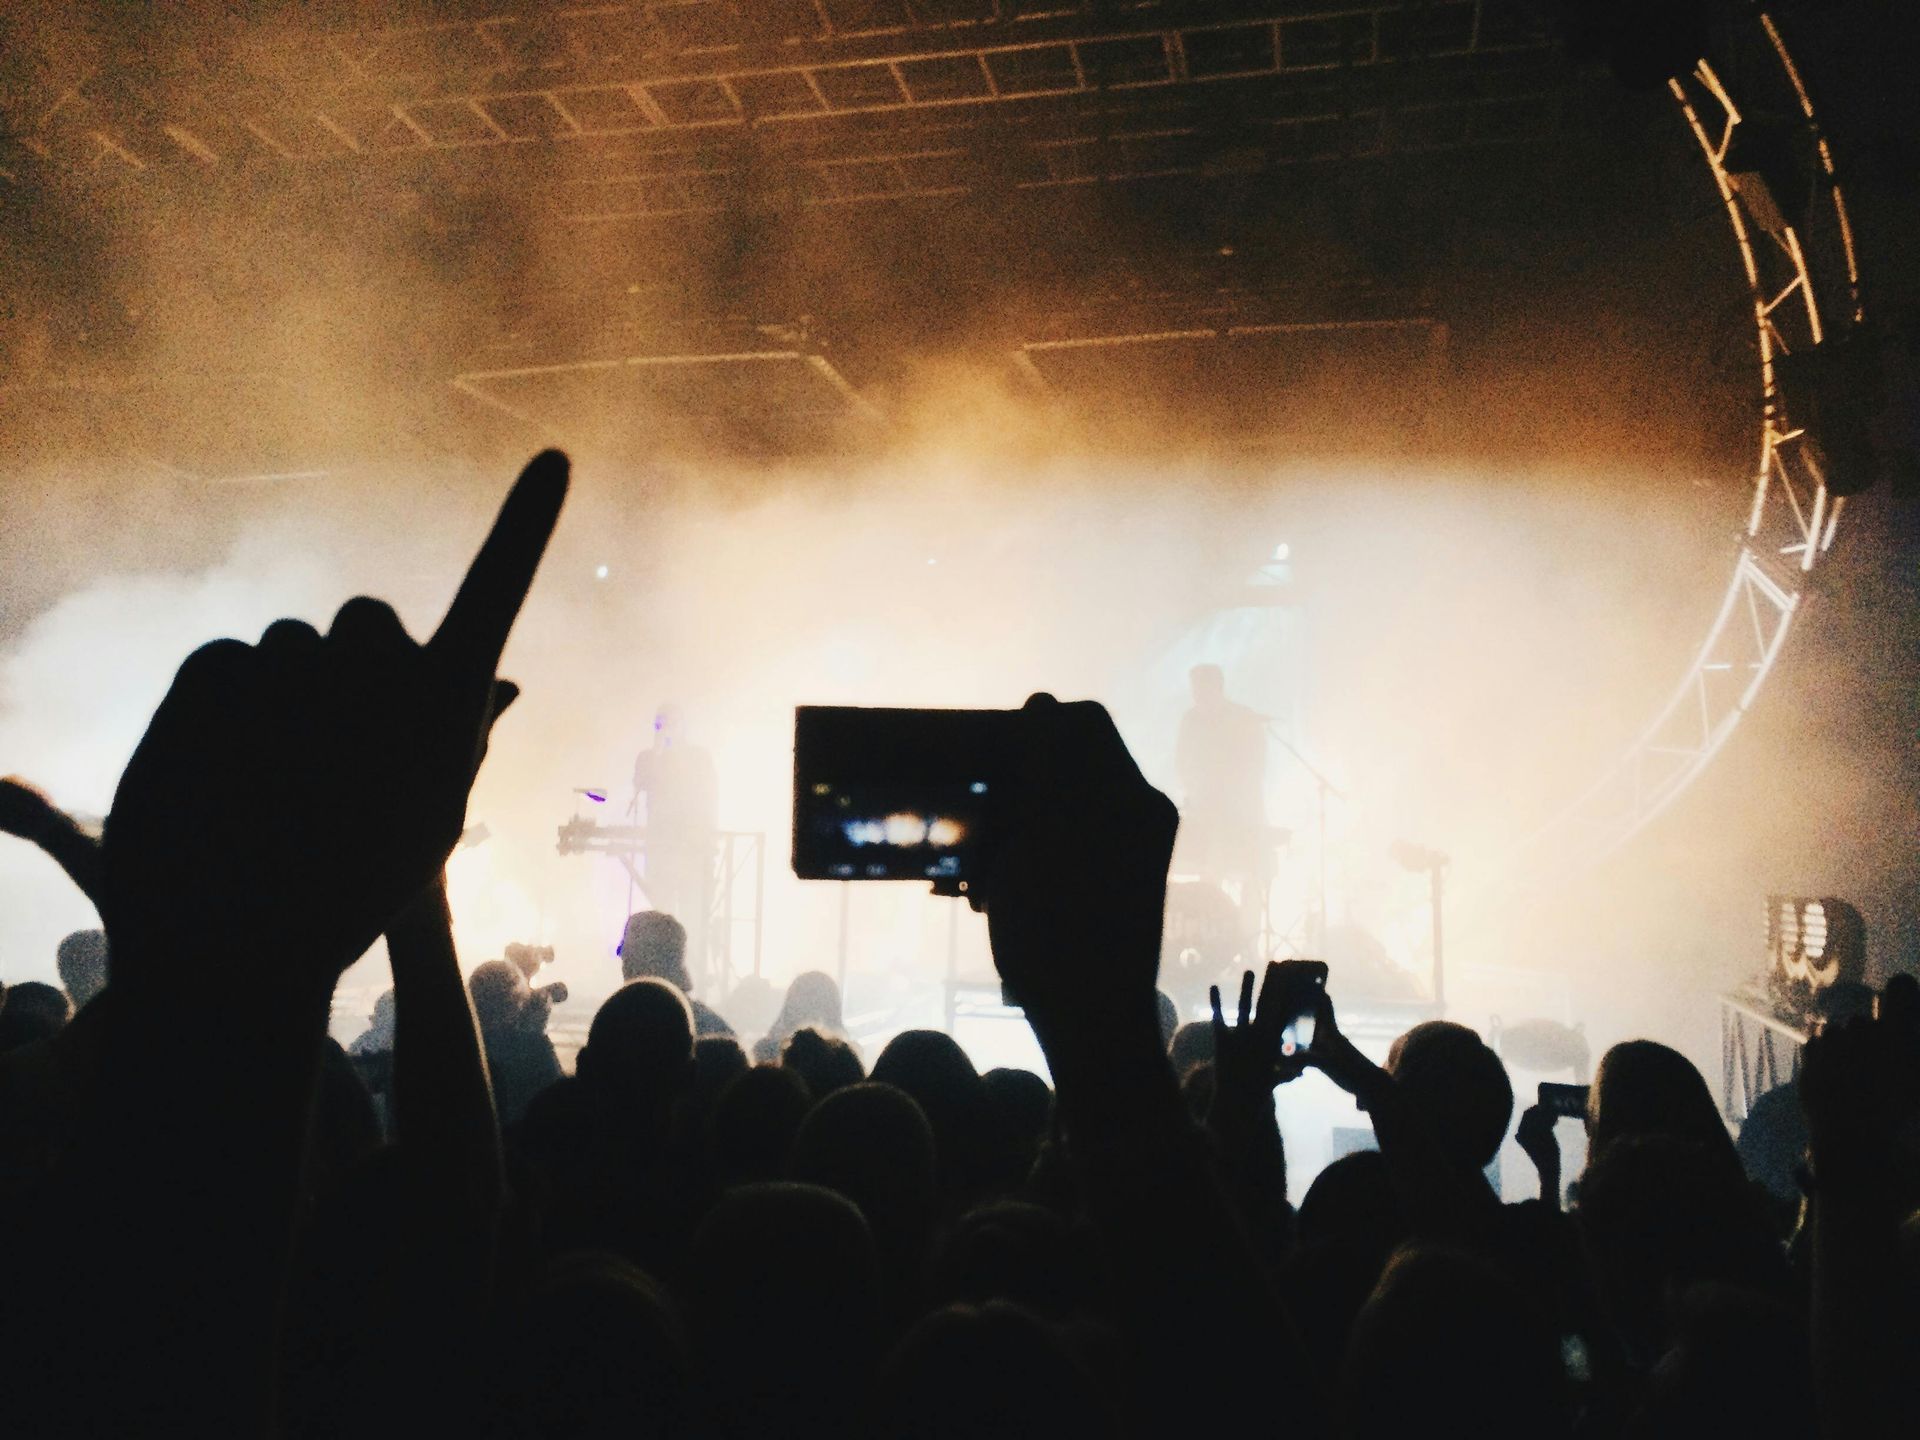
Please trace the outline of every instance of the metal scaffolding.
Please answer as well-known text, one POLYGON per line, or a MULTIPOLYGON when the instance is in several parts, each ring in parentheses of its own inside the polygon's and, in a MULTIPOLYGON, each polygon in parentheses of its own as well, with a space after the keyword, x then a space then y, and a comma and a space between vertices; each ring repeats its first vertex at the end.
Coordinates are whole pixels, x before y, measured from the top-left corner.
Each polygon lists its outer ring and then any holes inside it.
POLYGON ((1828 143, 1819 127, 1810 96, 1771 16, 1762 12, 1748 35, 1752 52, 1742 56, 1740 93, 1708 62, 1670 83, 1673 97, 1699 145, 1730 224, 1751 301, 1760 374, 1758 460, 1743 513, 1730 578, 1719 608, 1676 690, 1625 754, 1528 844, 1526 867, 1578 868, 1615 850, 1666 809, 1707 766, 1754 703, 1808 597, 1809 574, 1828 556, 1839 530, 1846 499, 1829 492, 1822 453, 1807 417, 1791 416, 1778 371, 1781 356, 1839 344, 1864 318, 1850 221, 1828 143), (1770 108, 1796 114, 1817 160, 1806 210, 1790 218, 1753 176, 1728 165, 1744 128, 1770 108))
POLYGON ((1436 0, 1427 4, 1197 0, 1021 4, 1006 0, 755 0, 755 4, 643 3, 557 7, 390 29, 242 34, 224 52, 149 55, 176 83, 134 87, 103 66, 19 107, 0 150, 0 179, 51 173, 83 178, 259 167, 485 163, 497 172, 505 154, 524 157, 535 174, 556 147, 567 147, 572 175, 550 181, 554 214, 581 220, 712 213, 738 188, 738 138, 747 133, 793 171, 805 205, 961 194, 989 183, 1042 188, 1203 172, 1219 163, 1218 106, 1229 103, 1244 134, 1233 163, 1254 170, 1318 159, 1541 141, 1557 129, 1565 97, 1558 47, 1519 0, 1436 0))

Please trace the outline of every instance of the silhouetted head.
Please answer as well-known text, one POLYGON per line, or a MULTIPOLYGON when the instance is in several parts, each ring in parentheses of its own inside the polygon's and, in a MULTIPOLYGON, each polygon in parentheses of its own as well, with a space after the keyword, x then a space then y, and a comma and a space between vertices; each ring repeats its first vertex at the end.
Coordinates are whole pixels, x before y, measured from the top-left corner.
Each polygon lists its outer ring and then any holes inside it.
POLYGON ((1394 1250, 1411 1234, 1382 1155, 1376 1150, 1360 1150, 1335 1159, 1315 1179, 1300 1205, 1297 1222, 1298 1244, 1281 1274, 1282 1291, 1296 1314, 1313 1318, 1303 1326, 1301 1340, 1310 1362, 1323 1373, 1336 1374, 1346 1355, 1353 1326, 1394 1250))
POLYGON ((1339 1157, 1323 1169, 1313 1182, 1299 1207, 1298 1234, 1302 1244, 1338 1243, 1355 1246, 1382 1261, 1410 1232, 1383 1157, 1377 1150, 1361 1150, 1339 1157))
POLYGON ((982 1306, 952 1305, 922 1318, 904 1337, 883 1368, 872 1399, 873 1431, 903 1440, 984 1440, 988 1437, 1034 1440, 1121 1433, 1118 1419, 1091 1374, 1046 1324, 1018 1306, 997 1302, 982 1306))
POLYGON ((846 1087, 820 1101, 803 1119, 793 1143, 787 1173, 790 1179, 827 1187, 854 1202, 868 1221, 889 1280, 898 1293, 916 1289, 934 1222, 937 1177, 934 1134, 915 1101, 893 1086, 868 1082, 846 1087))
POLYGON ((1000 1200, 969 1209, 945 1234, 933 1259, 929 1280, 929 1296, 934 1302, 982 1304, 995 1300, 1011 1300, 1050 1318, 1065 1320, 1081 1309, 1088 1297, 1090 1268, 1077 1237, 1060 1214, 1042 1206, 1018 1200, 1000 1200))
POLYGON ((597 1011, 575 1065, 579 1078, 601 1096, 622 1107, 665 1105, 683 1090, 692 1078, 693 1022, 686 999, 676 988, 660 980, 634 980, 613 993, 597 1011))
POLYGON ((369 1028, 379 1034, 390 1038, 393 1034, 397 1018, 396 992, 390 986, 377 997, 368 1018, 369 1028))
POLYGON ((4 1008, 0 1008, 0 1051, 7 1051, 42 1040, 50 1039, 64 1029, 73 1014, 66 992, 45 982, 27 981, 6 988, 4 1008))
POLYGON ((1192 667, 1189 672, 1190 689, 1194 702, 1199 705, 1217 703, 1225 698, 1225 684, 1224 673, 1220 666, 1208 663, 1192 667))
POLYGON ((983 1162, 988 1168, 987 1179, 1009 1187, 1018 1187, 1028 1175, 1047 1136, 1052 1117, 1053 1094, 1043 1078, 1028 1070, 999 1066, 982 1076, 983 1117, 982 1122, 983 1162))
POLYGON ((1180 1024, 1179 1011, 1175 1002, 1165 991, 1157 989, 1155 993, 1157 1016, 1162 1049, 1169 1047, 1180 1024))
POLYGON ((500 960, 491 960, 478 966, 468 980, 468 987, 476 1018, 483 1033, 495 1034, 517 1028, 531 995, 525 976, 518 968, 500 960))
POLYGON ((499 1433, 526 1436, 633 1437, 637 1440, 686 1435, 690 1425, 690 1358, 683 1326, 669 1297, 644 1271, 622 1259, 597 1252, 565 1256, 545 1268, 523 1300, 503 1317, 501 1362, 485 1368, 498 1387, 499 1433))
POLYGON ((626 925, 620 949, 624 979, 656 978, 667 981, 689 995, 694 987, 685 962, 687 935, 685 928, 675 917, 662 911, 648 910, 631 915, 626 925))
POLYGON ((1210 1021, 1190 1021, 1180 1025, 1171 1038, 1169 1045, 1169 1059, 1176 1076, 1182 1079, 1195 1065, 1212 1062, 1214 1056, 1214 1034, 1210 1021))
POLYGON ((1471 1028, 1448 1021, 1428 1021, 1413 1027, 1393 1042, 1386 1067, 1409 1102, 1425 1117, 1442 1149, 1458 1164, 1479 1172, 1491 1163, 1505 1137, 1513 1106, 1513 1091, 1502 1061, 1471 1028))
POLYGON ((1850 1019, 1873 1016, 1876 1000, 1876 992, 1862 980, 1842 979, 1814 993, 1813 1008, 1822 1025, 1842 1023, 1850 1019))
POLYGON ((1596 1158, 1606 1147, 1626 1137, 1662 1135, 1704 1144, 1732 1158, 1733 1144, 1708 1085, 1695 1066, 1678 1051, 1650 1040, 1633 1040, 1614 1045, 1601 1058, 1590 1093, 1588 1122, 1590 1154, 1596 1158))
POLYGON ((949 1035, 933 1030, 908 1030, 893 1037, 875 1062, 870 1079, 901 1088, 917 1102, 932 1126, 944 1178, 949 1185, 971 1175, 981 1148, 984 1098, 980 1077, 965 1053, 949 1035))
POLYGON ((704 1376, 698 1400, 709 1421, 702 1433, 773 1436, 845 1435, 851 1407, 868 1380, 879 1331, 881 1291, 874 1246, 865 1221, 854 1203, 827 1189, 795 1182, 742 1185, 728 1192, 711 1208, 692 1239, 683 1304, 704 1376))
POLYGON ((768 1033, 784 1037, 805 1025, 836 1032, 844 1031, 841 993, 834 978, 821 971, 808 971, 797 976, 789 985, 780 1011, 768 1033))
POLYGON ((56 951, 56 967, 62 984, 71 1000, 75 1011, 81 1009, 107 986, 109 975, 109 955, 107 938, 104 930, 88 929, 71 933, 62 939, 56 951))
POLYGON ((858 1054, 846 1040, 825 1035, 810 1027, 801 1027, 788 1037, 780 1052, 780 1065, 800 1074, 817 1100, 846 1087, 858 1084, 865 1079, 865 1069, 858 1054))
POLYGON ((1646 1364, 1667 1348, 1671 1297, 1694 1283, 1717 1282, 1768 1292, 1783 1292, 1788 1280, 1786 1264, 1765 1209, 1737 1165, 1729 1165, 1720 1146, 1660 1133, 1618 1136, 1595 1153, 1582 1178, 1575 1215, 1600 1296, 1614 1328, 1637 1360, 1646 1364))
POLYGON ((795 1071, 761 1064, 730 1080, 716 1100, 709 1117, 709 1161, 715 1180, 724 1185, 783 1178, 787 1173, 789 1155, 802 1122, 813 1102, 804 1080, 795 1071))
POLYGON ((657 710, 653 720, 654 746, 663 749, 682 743, 685 733, 685 719, 683 710, 677 703, 666 702, 657 710))
POLYGON ((1570 1433, 1559 1337, 1513 1282, 1488 1262, 1460 1251, 1424 1246, 1404 1248, 1390 1261, 1356 1320, 1340 1384, 1340 1433, 1354 1440, 1400 1440, 1434 1431, 1438 1417, 1474 1436, 1545 1440, 1570 1433))
POLYGON ((711 1101, 727 1083, 750 1068, 746 1055, 735 1036, 697 1036, 693 1049, 693 1074, 691 1085, 693 1092, 711 1101))

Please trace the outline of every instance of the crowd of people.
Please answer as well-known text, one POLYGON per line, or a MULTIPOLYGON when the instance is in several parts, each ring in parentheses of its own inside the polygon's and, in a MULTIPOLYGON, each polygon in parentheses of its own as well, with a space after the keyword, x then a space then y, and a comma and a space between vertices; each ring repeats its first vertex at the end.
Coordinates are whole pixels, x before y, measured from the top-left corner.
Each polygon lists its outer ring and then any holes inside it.
POLYGON ((1517 1137, 1540 1171, 1539 1199, 1504 1205, 1482 1173, 1514 1123, 1515 1099, 1501 1058, 1468 1027, 1435 1020, 1411 1028, 1378 1066, 1341 1034, 1333 974, 1304 1051, 1282 1053, 1296 972, 1275 964, 1204 1025, 1175 1031, 1155 981, 1175 809, 1145 782, 1102 708, 1036 697, 1024 708, 987 867, 970 896, 986 913, 995 965, 1040 1040, 1053 1083, 1020 1069, 979 1072, 949 1035, 907 1030, 868 1060, 847 1038, 830 978, 801 976, 766 1036, 742 1037, 689 989, 683 929, 657 911, 633 916, 621 947, 626 983, 599 1008, 570 1076, 541 1032, 541 996, 511 957, 461 973, 441 875, 493 725, 517 693, 494 669, 565 497, 566 460, 549 451, 524 472, 437 634, 418 645, 379 601, 350 600, 325 634, 292 620, 189 656, 127 767, 102 836, 90 836, 24 783, 0 781, 0 828, 44 848, 97 906, 104 925, 60 946, 62 985, 13 984, 0 1007, 0 1432, 11 1435, 905 1436, 1168 1436, 1202 1429, 1308 1437, 1910 1435, 1920 1408, 1920 984, 1897 978, 1866 1011, 1811 1038, 1798 1077, 1801 1203, 1785 1208, 1750 1180, 1705 1080, 1676 1050, 1642 1039, 1611 1048, 1593 1076, 1585 1169, 1563 1185, 1552 1115, 1528 1107, 1517 1137), (1313 1066, 1367 1111, 1379 1146, 1333 1162, 1292 1206, 1273 1092, 1313 1066), (338 975, 384 934, 394 982, 351 1054, 325 1036, 338 975))

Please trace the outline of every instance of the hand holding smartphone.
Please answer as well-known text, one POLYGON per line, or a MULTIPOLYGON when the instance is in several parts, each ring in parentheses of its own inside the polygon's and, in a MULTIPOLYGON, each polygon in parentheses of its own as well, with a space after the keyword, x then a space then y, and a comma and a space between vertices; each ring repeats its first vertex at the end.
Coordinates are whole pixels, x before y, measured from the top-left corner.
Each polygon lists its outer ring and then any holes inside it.
POLYGON ((796 709, 794 761, 793 870, 802 879, 931 881, 958 894, 975 879, 991 837, 993 801, 1008 772, 1008 751, 1015 712, 803 706, 796 709))
POLYGON ((1557 1118, 1585 1119, 1588 1112, 1590 1086, 1547 1082, 1541 1082, 1538 1089, 1538 1105, 1557 1118))
POLYGON ((1290 960, 1280 962, 1284 988, 1281 994, 1287 1019, 1280 1036, 1280 1055, 1290 1057, 1312 1045, 1315 1026, 1315 1015, 1320 997, 1325 991, 1329 972, 1326 962, 1317 960, 1290 960))

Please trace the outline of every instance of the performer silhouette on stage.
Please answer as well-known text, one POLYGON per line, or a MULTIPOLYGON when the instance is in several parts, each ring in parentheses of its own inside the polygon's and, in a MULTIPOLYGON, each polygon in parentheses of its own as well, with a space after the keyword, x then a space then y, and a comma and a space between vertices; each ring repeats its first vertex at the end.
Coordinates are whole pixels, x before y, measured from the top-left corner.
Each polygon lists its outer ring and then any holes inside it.
POLYGON ((1180 722, 1175 765, 1183 794, 1181 809, 1181 867, 1216 881, 1238 881, 1244 886, 1242 908, 1257 914, 1271 870, 1270 839, 1264 803, 1268 741, 1265 716, 1226 697, 1224 673, 1218 665, 1202 664, 1189 671, 1193 703, 1180 722))
POLYGON ((633 781, 637 817, 646 830, 643 884, 650 907, 677 916, 688 932, 687 960, 697 973, 704 964, 708 912, 711 904, 713 851, 717 826, 717 786, 714 762, 708 751, 685 740, 683 718, 678 705, 666 704, 655 714, 653 745, 637 756, 633 781))

